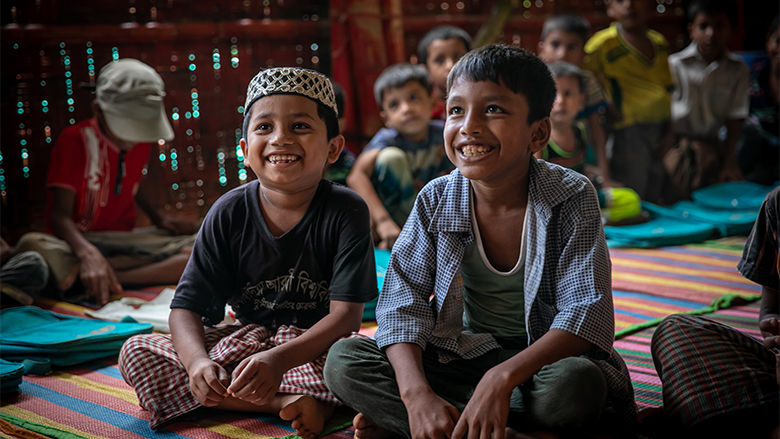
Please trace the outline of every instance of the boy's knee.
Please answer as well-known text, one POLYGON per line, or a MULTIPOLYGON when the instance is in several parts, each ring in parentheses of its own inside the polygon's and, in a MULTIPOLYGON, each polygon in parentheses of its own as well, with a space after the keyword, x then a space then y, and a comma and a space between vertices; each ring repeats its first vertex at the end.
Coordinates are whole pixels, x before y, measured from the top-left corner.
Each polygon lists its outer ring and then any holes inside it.
POLYGON ((37 232, 30 232, 23 235, 19 240, 14 248, 17 253, 30 251, 39 252, 45 251, 46 248, 52 245, 52 237, 46 234, 37 232))
POLYGON ((693 329, 697 332, 701 332, 701 328, 706 322, 697 316, 682 314, 675 314, 667 317, 660 322, 653 334, 651 341, 651 352, 658 352, 659 349, 665 349, 661 346, 670 344, 677 345, 684 339, 690 337, 690 330, 693 329))
POLYGON ((389 146, 382 149, 377 156, 375 163, 376 171, 381 174, 388 171, 393 174, 401 174, 404 170, 409 168, 408 160, 405 152, 397 147, 389 146))
POLYGON ((355 336, 355 338, 346 338, 338 341, 332 345, 328 351, 323 373, 326 384, 329 388, 337 387, 341 384, 343 377, 352 375, 347 371, 357 363, 358 357, 357 353, 362 349, 362 345, 366 340, 355 336))
POLYGON ((605 405, 608 391, 606 380, 600 368, 591 360, 581 357, 569 357, 544 367, 534 376, 533 383, 531 411, 533 415, 543 426, 557 429, 578 427, 598 419, 605 405))

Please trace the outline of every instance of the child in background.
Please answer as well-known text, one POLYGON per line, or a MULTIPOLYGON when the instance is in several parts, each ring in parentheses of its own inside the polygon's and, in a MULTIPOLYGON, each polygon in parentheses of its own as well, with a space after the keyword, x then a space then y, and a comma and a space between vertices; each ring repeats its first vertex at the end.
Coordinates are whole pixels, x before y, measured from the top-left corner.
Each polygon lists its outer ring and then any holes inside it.
POLYGON ((691 3, 688 10, 690 45, 680 52, 670 55, 669 63, 675 84, 671 108, 672 122, 677 139, 676 144, 667 154, 663 162, 682 195, 688 197, 696 189, 726 181, 742 180, 742 176, 737 162, 736 145, 749 110, 750 77, 748 68, 739 57, 729 52, 727 46, 731 36, 732 21, 737 19, 737 3, 720 0, 698 0, 691 3), (721 140, 720 131, 725 127, 726 131, 725 138, 721 140))
MULTIPOLYGON (((590 30, 589 23, 581 16, 574 14, 561 14, 553 16, 546 20, 543 26, 538 52, 539 57, 547 64, 563 61, 582 68, 585 56, 584 45, 588 38, 590 30)), ((576 119, 587 119, 587 136, 593 146, 597 162, 598 179, 603 187, 611 187, 618 184, 610 179, 608 158, 606 152, 606 133, 604 127, 604 121, 607 108, 607 101, 602 89, 592 72, 583 69, 586 83, 586 90, 584 105, 576 119)))
POLYGON ((750 114, 746 121, 738 147, 738 157, 741 171, 746 180, 769 186, 780 178, 780 33, 778 17, 775 17, 767 30, 765 44, 767 58, 761 67, 751 85, 750 114))
POLYGON ((150 411, 152 428, 203 406, 253 412, 272 413, 290 421, 299 436, 310 439, 318 435, 338 402, 321 380, 324 357, 332 343, 360 328, 363 304, 376 296, 375 266, 366 205, 353 191, 322 179, 326 166, 337 159, 345 140, 338 134, 337 113, 330 79, 320 73, 300 68, 269 68, 258 73, 248 85, 241 145, 246 163, 259 178, 224 194, 210 209, 201 228, 190 259, 172 301, 169 320, 171 335, 153 334, 129 338, 120 352, 119 365, 123 378, 136 390, 141 406, 150 411), (214 326, 224 318, 226 304, 230 304, 240 325, 214 326))
POLYGON ((21 305, 25 306, 32 305, 36 297, 46 288, 49 277, 49 269, 43 257, 38 253, 33 251, 19 252, 14 251, 5 240, 0 237, 0 307, 4 308, 21 305))
POLYGON ((453 65, 471 49, 471 38, 465 30, 454 26, 445 25, 434 28, 425 35, 418 44, 418 62, 426 66, 429 73, 429 80, 432 87, 432 93, 435 105, 431 115, 433 119, 443 119, 447 116, 444 111, 444 105, 447 77, 453 65))
POLYGON ((646 21, 654 3, 647 0, 605 0, 608 16, 615 21, 609 27, 594 34, 585 45, 586 57, 584 67, 594 73, 601 83, 610 103, 619 114, 620 120, 613 122, 613 144, 610 162, 610 177, 635 190, 643 200, 665 204, 676 201, 679 197, 664 167, 661 159, 673 141, 670 123, 670 106, 673 84, 668 65, 669 45, 661 34, 647 28, 646 21))
MULTIPOLYGON (((343 185, 347 185, 346 180, 355 160, 355 155, 344 147, 337 160, 333 163, 329 165, 325 174, 325 179, 343 185)), ((335 100, 338 113, 338 120, 339 132, 343 135, 346 121, 344 117, 345 105, 345 94, 343 89, 335 80, 332 84, 334 89, 335 100)))
MULTIPOLYGON (((540 151, 534 154, 538 158, 572 169, 589 177, 592 181, 599 175, 598 169, 588 162, 587 152, 588 146, 583 130, 575 119, 584 106, 586 83, 586 78, 577 66, 564 62, 556 62, 548 65, 554 79, 556 88, 556 96, 550 115, 551 135, 547 145, 540 151)), ((625 223, 641 214, 641 202, 636 192, 629 188, 604 188, 599 184, 595 184, 604 223, 611 224, 625 223)))
POLYGON ((354 420, 356 438, 378 437, 382 432, 409 437, 502 438, 508 425, 527 432, 542 429, 562 430, 580 428, 615 409, 624 421, 633 420, 635 407, 630 379, 624 362, 613 349, 614 326, 609 259, 595 191, 584 175, 531 157, 548 143, 550 132, 549 115, 556 91, 547 66, 527 50, 494 44, 470 51, 454 66, 449 76, 445 138, 446 152, 458 169, 429 183, 419 194, 412 212, 392 252, 378 304, 376 339, 344 340, 333 345, 325 365, 325 380, 331 390, 346 404, 360 412, 354 420))
POLYGON ((197 228, 197 223, 168 216, 152 205, 148 192, 141 184, 149 163, 156 162, 155 146, 160 139, 171 140, 174 135, 166 114, 163 99, 165 93, 163 80, 154 68, 135 59, 126 58, 110 62, 99 71, 96 87, 96 98, 92 103, 93 117, 68 127, 59 135, 52 151, 47 179, 47 221, 52 234, 33 232, 23 235, 14 247, 17 252, 36 251, 47 261, 55 288, 61 297, 71 301, 80 302, 82 289, 89 301, 101 305, 107 304, 111 295, 123 295, 123 285, 155 285, 176 283, 186 265, 197 228), (145 212, 157 228, 152 231, 135 231, 137 206, 145 212))
POLYGON ((444 152, 443 139, 443 121, 432 120, 430 115, 433 104, 426 69, 420 65, 398 64, 386 68, 374 83, 374 94, 386 126, 376 134, 358 157, 347 179, 348 185, 358 193, 367 203, 371 214, 372 226, 379 248, 391 248, 412 208, 417 193, 427 182, 453 168, 444 152))

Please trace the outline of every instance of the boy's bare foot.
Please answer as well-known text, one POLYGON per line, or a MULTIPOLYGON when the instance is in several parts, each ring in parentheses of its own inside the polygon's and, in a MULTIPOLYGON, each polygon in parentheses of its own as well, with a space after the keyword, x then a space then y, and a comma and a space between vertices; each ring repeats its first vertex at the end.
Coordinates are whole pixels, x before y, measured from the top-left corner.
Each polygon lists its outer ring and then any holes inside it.
POLYGON ((395 436, 390 432, 378 426, 372 421, 365 417, 362 413, 358 413, 353 419, 353 425, 355 429, 354 435, 355 439, 383 439, 395 436))
POLYGON ((296 434, 304 439, 313 439, 319 435, 323 430, 326 421, 330 418, 335 408, 325 404, 307 395, 289 395, 282 398, 282 407, 278 414, 281 419, 292 421, 292 427, 296 430, 296 434))

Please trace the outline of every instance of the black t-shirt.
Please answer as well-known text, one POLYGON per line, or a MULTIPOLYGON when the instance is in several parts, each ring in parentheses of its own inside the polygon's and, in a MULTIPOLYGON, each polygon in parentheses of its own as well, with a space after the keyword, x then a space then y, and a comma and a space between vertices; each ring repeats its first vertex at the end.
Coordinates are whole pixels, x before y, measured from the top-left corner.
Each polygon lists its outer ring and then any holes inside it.
POLYGON ((256 180, 230 191, 218 199, 206 216, 171 304, 171 308, 185 308, 201 315, 206 325, 213 325, 223 320, 225 304, 229 303, 242 324, 256 323, 272 329, 286 324, 308 329, 329 313, 329 301, 367 302, 377 296, 376 268, 369 226, 369 214, 365 202, 351 190, 322 180, 308 209, 299 223, 282 236, 273 237, 261 212, 258 196, 259 184, 256 180))

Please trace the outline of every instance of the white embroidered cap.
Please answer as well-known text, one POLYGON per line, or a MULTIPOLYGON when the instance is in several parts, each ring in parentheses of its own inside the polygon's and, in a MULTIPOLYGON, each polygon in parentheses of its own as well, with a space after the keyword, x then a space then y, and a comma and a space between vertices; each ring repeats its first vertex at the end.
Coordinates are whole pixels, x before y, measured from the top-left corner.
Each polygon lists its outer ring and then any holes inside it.
POLYGON ((289 67, 276 67, 262 70, 250 81, 244 107, 246 116, 251 105, 258 99, 265 96, 276 94, 298 94, 309 98, 324 105, 337 113, 334 90, 330 78, 316 71, 301 68, 289 67))

